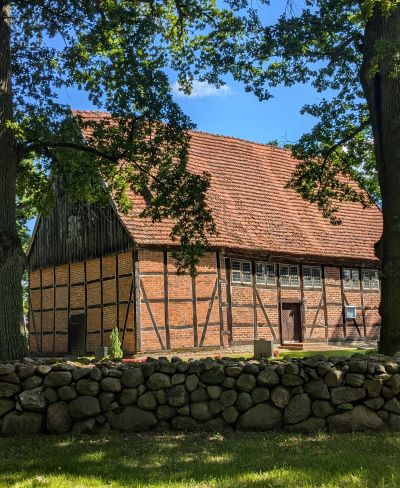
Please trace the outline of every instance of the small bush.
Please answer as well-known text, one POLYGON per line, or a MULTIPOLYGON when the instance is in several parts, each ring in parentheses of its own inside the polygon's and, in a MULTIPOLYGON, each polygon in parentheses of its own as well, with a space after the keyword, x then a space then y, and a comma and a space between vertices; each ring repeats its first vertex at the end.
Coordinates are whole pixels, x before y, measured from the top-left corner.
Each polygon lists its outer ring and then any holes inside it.
POLYGON ((109 356, 110 359, 121 359, 123 356, 123 352, 121 347, 121 343, 119 335, 119 330, 115 327, 112 331, 109 338, 109 344, 108 348, 109 356))

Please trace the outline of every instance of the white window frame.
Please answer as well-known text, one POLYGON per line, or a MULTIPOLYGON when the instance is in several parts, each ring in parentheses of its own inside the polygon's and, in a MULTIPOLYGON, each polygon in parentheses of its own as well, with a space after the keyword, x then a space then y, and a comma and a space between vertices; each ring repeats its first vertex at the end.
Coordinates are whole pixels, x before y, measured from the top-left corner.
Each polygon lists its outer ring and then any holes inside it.
POLYGON ((377 269, 362 269, 361 272, 361 279, 362 289, 368 291, 379 291, 380 289, 379 270, 377 269), (376 284, 377 282, 377 287, 372 287, 371 284, 372 282, 370 277, 369 280, 369 285, 370 286, 366 287, 364 281, 364 277, 368 272, 368 274, 372 273, 376 273, 377 279, 376 284))
POLYGON ((256 269, 256 285, 265 286, 276 286, 277 276, 277 272, 276 265, 275 263, 265 262, 257 262, 255 263, 256 269), (268 282, 268 277, 270 276, 266 271, 267 266, 268 267, 273 267, 273 284, 272 282, 268 282), (261 283, 258 279, 257 268, 258 266, 262 266, 263 268, 262 276, 264 277, 263 281, 261 283))
POLYGON ((342 270, 342 274, 343 288, 346 290, 360 290, 361 288, 361 282, 360 269, 358 268, 343 268, 342 270), (350 271, 351 278, 349 283, 345 281, 344 278, 345 271, 350 271), (358 283, 356 282, 355 284, 353 277, 353 272, 357 272, 358 274, 358 283))
POLYGON ((321 289, 322 287, 322 268, 318 266, 304 266, 302 267, 303 273, 303 284, 304 288, 314 288, 321 289), (311 284, 306 284, 305 275, 305 271, 306 269, 310 270, 311 284), (315 284, 315 278, 313 274, 313 270, 318 270, 319 274, 319 284, 315 284))
POLYGON ((252 283, 252 270, 251 261, 236 259, 231 258, 231 280, 230 280, 232 285, 251 285, 252 283), (248 281, 244 281, 243 278, 244 273, 243 268, 244 263, 245 264, 249 264, 250 266, 250 280, 248 281), (233 279, 234 276, 234 272, 240 272, 240 281, 236 280, 233 279), (240 264, 240 270, 236 269, 233 268, 233 263, 235 262, 240 264))
POLYGON ((280 286, 285 287, 291 287, 295 288, 301 287, 300 272, 299 265, 285 264, 279 264, 279 272, 280 286), (289 280, 289 284, 282 284, 281 279, 282 274, 281 271, 283 267, 287 267, 289 272, 288 276, 289 280), (297 279, 295 283, 293 284, 292 276, 291 272, 294 267, 297 270, 296 275, 297 279))

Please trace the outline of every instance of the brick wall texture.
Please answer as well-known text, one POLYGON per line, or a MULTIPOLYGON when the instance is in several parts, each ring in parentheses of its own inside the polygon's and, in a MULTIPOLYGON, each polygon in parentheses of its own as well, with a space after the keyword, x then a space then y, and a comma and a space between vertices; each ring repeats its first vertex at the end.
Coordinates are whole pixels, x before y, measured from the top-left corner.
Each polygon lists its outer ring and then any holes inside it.
POLYGON ((69 316, 85 314, 86 351, 91 354, 97 346, 107 345, 110 332, 115 326, 120 329, 125 353, 132 354, 138 351, 150 351, 248 343, 255 337, 271 339, 280 342, 281 302, 299 302, 302 325, 302 341, 318 342, 369 339, 378 340, 380 319, 378 311, 380 291, 346 290, 342 287, 340 267, 322 266, 324 279, 320 288, 305 288, 302 283, 297 287, 280 287, 278 279, 276 285, 255 285, 254 275, 250 284, 231 284, 226 264, 230 258, 211 251, 201 259, 196 279, 186 274, 178 276, 171 253, 143 249, 138 251, 137 273, 135 281, 134 253, 129 252, 62 266, 32 271, 30 275, 31 312, 29 322, 31 351, 49 354, 68 353, 68 330, 69 316), (357 306, 357 321, 343 321, 343 305, 357 306), (136 329, 136 321, 140 321, 140 329, 136 329))

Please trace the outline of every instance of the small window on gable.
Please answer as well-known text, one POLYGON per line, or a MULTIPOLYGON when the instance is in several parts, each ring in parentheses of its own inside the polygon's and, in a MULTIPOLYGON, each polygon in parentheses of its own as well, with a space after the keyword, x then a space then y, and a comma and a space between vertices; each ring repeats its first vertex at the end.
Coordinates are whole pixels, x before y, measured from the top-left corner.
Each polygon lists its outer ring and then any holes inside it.
POLYGON ((296 265, 279 265, 280 278, 280 282, 281 286, 287 286, 296 287, 300 285, 299 271, 299 267, 296 265))
POLYGON ((246 261, 232 260, 231 263, 231 282, 239 284, 242 283, 247 284, 251 283, 251 262, 246 261))
POLYGON ((346 289, 360 289, 360 276, 359 269, 353 268, 346 268, 348 269, 343 269, 342 278, 343 276, 343 287, 346 289))
POLYGON ((276 283, 276 269, 274 264, 262 263, 256 263, 256 283, 260 285, 270 285, 274 286, 276 283))
POLYGON ((379 279, 378 270, 362 270, 362 286, 364 290, 379 290, 379 279))
POLYGON ((303 266, 303 279, 304 287, 311 288, 321 288, 322 284, 322 272, 320 267, 303 266))

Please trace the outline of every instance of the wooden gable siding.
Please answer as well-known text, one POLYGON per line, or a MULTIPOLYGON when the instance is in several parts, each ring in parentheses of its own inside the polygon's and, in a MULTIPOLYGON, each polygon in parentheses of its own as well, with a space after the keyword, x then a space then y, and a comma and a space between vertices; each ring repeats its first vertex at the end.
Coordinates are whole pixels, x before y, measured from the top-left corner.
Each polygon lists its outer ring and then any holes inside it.
POLYGON ((64 193, 59 192, 55 205, 48 215, 40 217, 33 238, 28 257, 28 264, 29 270, 52 267, 57 265, 83 261, 94 258, 126 251, 133 249, 133 241, 123 225, 115 209, 111 203, 104 207, 98 204, 88 204, 80 202, 71 202, 64 193))

